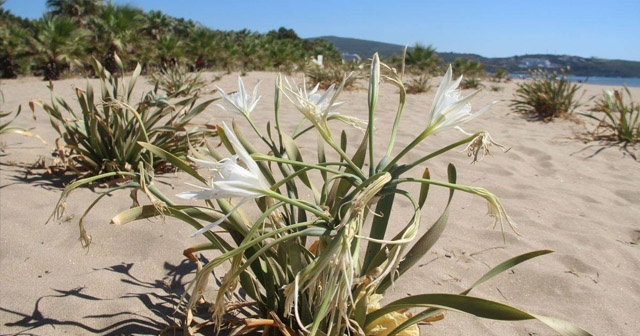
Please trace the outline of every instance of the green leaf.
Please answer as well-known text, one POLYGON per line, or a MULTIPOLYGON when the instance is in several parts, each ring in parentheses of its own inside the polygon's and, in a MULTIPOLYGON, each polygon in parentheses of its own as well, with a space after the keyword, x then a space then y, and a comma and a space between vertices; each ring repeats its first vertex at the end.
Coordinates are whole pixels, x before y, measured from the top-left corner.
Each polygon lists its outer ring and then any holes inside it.
POLYGON ((417 307, 430 308, 438 308, 453 311, 468 313, 478 317, 496 320, 511 321, 519 321, 537 319, 557 331, 562 335, 569 336, 590 336, 591 334, 580 328, 568 322, 539 315, 533 315, 516 308, 497 302, 479 298, 462 295, 448 294, 423 294, 397 300, 367 315, 365 327, 368 326, 377 319, 389 313, 417 307))
MULTIPOLYGON (((426 201, 428 194, 430 185, 428 184, 422 184, 420 188, 420 192, 418 202, 418 206, 423 209, 424 204, 426 201)), ((422 178, 425 179, 430 179, 430 172, 428 168, 424 168, 426 169, 423 171, 422 178)))
MULTIPOLYGON (((459 295, 466 295, 476 287, 497 275, 519 264, 535 257, 553 252, 549 250, 541 250, 539 251, 530 252, 510 259, 491 269, 490 271, 486 273, 469 288, 461 293, 459 295)), ((441 312, 441 309, 431 308, 414 315, 395 329, 391 334, 397 333, 413 324, 420 322, 422 320, 432 316, 441 312)))
MULTIPOLYGON (((403 274, 416 264, 435 244, 437 242, 444 231, 448 220, 449 209, 454 193, 454 189, 450 189, 447 203, 443 212, 440 216, 427 232, 421 236, 418 240, 409 250, 405 255, 403 259, 398 266, 397 277, 401 276, 403 274)), ((448 169, 448 179, 451 184, 455 184, 457 176, 454 164, 449 164, 448 169)), ((377 290, 378 293, 384 293, 392 283, 390 276, 383 280, 377 290)))
POLYGON ((137 63, 136 67, 130 78, 130 80, 126 93, 126 97, 127 101, 130 101, 131 97, 131 95, 135 86, 137 79, 141 73, 142 69, 140 63, 137 63))
POLYGON ((499 274, 521 263, 533 258, 554 252, 551 250, 540 250, 523 254, 510 259, 504 262, 493 268, 473 284, 470 288, 460 294, 464 295, 468 294, 471 290, 499 274))
POLYGON ((111 219, 111 223, 115 225, 121 225, 129 223, 138 220, 142 219, 151 218, 160 215, 160 213, 155 206, 151 205, 145 205, 143 206, 139 206, 123 211, 111 219))
POLYGON ((200 175, 195 169, 191 167, 188 163, 163 149, 149 143, 142 142, 138 142, 139 145, 148 150, 157 156, 169 162, 181 170, 187 173, 202 182, 207 184, 207 180, 200 175))
MULTIPOLYGON (((389 193, 382 196, 378 202, 375 209, 375 214, 383 214, 378 216, 374 216, 372 222, 369 237, 375 239, 382 240, 385 236, 390 218, 390 214, 395 200, 395 193, 389 193)), ((382 248, 382 244, 374 241, 370 241, 368 242, 362 269, 367 273, 373 268, 379 266, 371 264, 375 257, 380 251, 382 248)))
MULTIPOLYGON (((300 162, 304 162, 302 155, 297 145, 293 139, 287 134, 283 133, 282 136, 282 143, 284 146, 286 153, 290 159, 296 161, 300 162)), ((320 195, 318 191, 315 187, 311 182, 304 168, 293 164, 292 168, 297 172, 300 179, 306 186, 310 188, 314 196, 315 203, 318 203, 320 199, 320 195)))
MULTIPOLYGON (((350 188, 355 183, 350 179, 341 178, 334 182, 327 198, 331 202, 327 202, 327 206, 332 209, 334 209, 334 213, 337 213, 336 206, 343 201, 342 198, 346 195, 350 188)), ((352 161, 357 167, 361 169, 364 163, 366 157, 367 143, 367 135, 365 134, 361 143, 353 157, 352 161)), ((348 165, 344 172, 358 176, 362 174, 355 171, 348 165)))

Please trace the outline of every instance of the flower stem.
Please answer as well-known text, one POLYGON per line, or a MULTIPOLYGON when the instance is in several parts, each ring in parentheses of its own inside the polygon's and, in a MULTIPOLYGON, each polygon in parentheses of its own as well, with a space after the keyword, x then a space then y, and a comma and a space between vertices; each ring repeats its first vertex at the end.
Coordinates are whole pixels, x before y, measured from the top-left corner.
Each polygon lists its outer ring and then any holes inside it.
POLYGON ((442 148, 411 163, 403 165, 395 169, 394 172, 398 176, 420 164, 437 156, 447 152, 452 149, 467 143, 471 141, 478 136, 482 132, 478 132, 473 134, 468 137, 457 142, 451 144, 442 148))

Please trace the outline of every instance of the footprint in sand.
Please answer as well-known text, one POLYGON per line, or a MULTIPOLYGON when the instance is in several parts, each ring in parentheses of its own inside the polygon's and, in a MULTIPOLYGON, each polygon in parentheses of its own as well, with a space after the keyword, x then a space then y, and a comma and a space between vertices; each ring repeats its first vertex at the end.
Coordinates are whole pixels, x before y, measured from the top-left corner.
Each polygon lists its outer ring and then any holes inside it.
POLYGON ((635 204, 636 204, 640 203, 640 191, 634 190, 619 190, 621 189, 614 191, 614 194, 619 197, 630 203, 635 204))
POLYGON ((543 173, 546 175, 555 173, 557 171, 550 155, 536 148, 523 146, 523 147, 514 148, 510 154, 515 156, 516 160, 522 160, 526 162, 539 173, 543 173))

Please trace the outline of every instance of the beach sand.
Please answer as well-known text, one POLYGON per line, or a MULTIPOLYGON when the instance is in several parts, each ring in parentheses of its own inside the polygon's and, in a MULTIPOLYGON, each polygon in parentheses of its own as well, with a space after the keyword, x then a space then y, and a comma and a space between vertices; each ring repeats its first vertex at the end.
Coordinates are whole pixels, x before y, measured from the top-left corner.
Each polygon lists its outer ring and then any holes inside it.
MULTIPOLYGON (((595 335, 639 335, 638 312, 640 301, 640 165, 628 152, 640 154, 632 147, 627 153, 618 146, 582 141, 578 135, 592 129, 593 123, 582 117, 583 123, 560 119, 548 123, 528 121, 508 107, 519 82, 496 84, 485 81, 486 87, 473 101, 474 110, 498 100, 489 112, 463 126, 468 133, 487 129, 496 141, 512 149, 507 154, 494 147, 492 155, 473 165, 460 147, 427 163, 433 178, 446 180, 446 167, 449 162, 456 164, 459 183, 487 188, 501 198, 511 218, 518 224, 521 237, 506 229, 506 242, 487 214, 484 200, 458 192, 454 198, 448 227, 440 240, 415 268, 401 277, 387 293, 385 300, 426 293, 457 293, 467 288, 489 269, 507 259, 529 251, 551 249, 554 253, 530 260, 480 286, 470 294, 506 303, 531 313, 556 317, 575 323, 595 335), (491 91, 490 85, 499 85, 502 91, 491 91)), ((35 139, 9 135, 1 137, 6 152, 0 158, 0 334, 15 335, 158 334, 161 329, 178 321, 174 309, 196 267, 181 255, 184 249, 205 241, 202 237, 191 238, 192 227, 169 218, 135 222, 122 226, 110 225, 108 220, 131 205, 127 191, 116 192, 99 203, 86 217, 85 224, 94 242, 87 250, 78 241, 78 220, 98 193, 85 189, 71 193, 63 219, 47 221, 68 179, 43 176, 43 171, 24 168, 42 158, 51 163, 56 134, 41 108, 33 121, 27 103, 33 99, 50 100, 47 83, 34 77, 0 82, 5 101, 1 111, 14 111, 22 104, 23 112, 14 124, 29 127, 47 141, 46 146, 35 139)), ((555 335, 554 331, 537 321, 496 322, 449 311, 442 321, 420 326, 423 335, 555 335)), ((408 96, 397 144, 399 148, 409 143, 423 128, 435 89, 428 93, 408 96)), ((272 118, 274 73, 255 72, 242 78, 250 91, 260 79, 262 99, 253 116, 261 129, 272 118)), ((398 99, 397 89, 384 83, 377 106, 376 123, 380 148, 384 148, 398 99)), ((342 93, 340 112, 364 118, 367 114, 367 91, 363 88, 342 93)), ((459 131, 451 130, 429 138, 407 159, 416 159, 463 137, 459 131)), ((422 232, 442 213, 448 191, 433 189, 424 212, 422 232)), ((157 175, 158 186, 169 196, 191 188, 184 183, 193 181, 185 173, 157 175)), ((78 110, 74 89, 86 86, 84 78, 55 81, 55 91, 78 110)), ((231 120, 233 116, 212 104, 201 117, 213 123, 231 120)), ((288 101, 283 102, 282 122, 292 130, 301 116, 288 101)), ((215 83, 227 91, 237 90, 237 74, 226 75, 215 83)), ((584 101, 610 87, 584 85, 584 101)), ((399 202, 394 210, 402 220, 411 204, 399 202)), ((133 97, 139 97, 152 87, 141 79, 133 97)), ((249 135, 250 127, 238 118, 239 126, 249 135)), ((354 131, 349 144, 356 144, 361 135, 354 131)), ((640 98, 640 88, 631 88, 636 101, 640 98)), ((586 113, 592 102, 579 109, 586 113)))

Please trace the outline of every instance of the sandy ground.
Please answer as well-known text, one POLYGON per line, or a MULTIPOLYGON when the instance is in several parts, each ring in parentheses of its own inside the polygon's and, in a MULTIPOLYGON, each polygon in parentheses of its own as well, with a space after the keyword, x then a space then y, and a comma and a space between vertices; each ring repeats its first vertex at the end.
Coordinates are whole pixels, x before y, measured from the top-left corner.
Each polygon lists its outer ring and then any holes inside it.
MULTIPOLYGON (((452 151, 429 162, 433 178, 446 180, 446 165, 452 161, 458 168, 458 183, 484 187, 501 197, 511 217, 519 224, 520 238, 507 230, 506 244, 487 216, 484 200, 460 193, 454 198, 449 226, 436 246, 413 270, 401 277, 387 295, 387 300, 407 295, 438 292, 455 293, 467 288, 490 268, 511 257, 534 250, 553 249, 555 253, 529 261, 479 287, 471 294, 516 306, 530 312, 569 320, 596 335, 639 335, 638 310, 640 303, 640 163, 621 147, 581 141, 577 135, 591 129, 593 124, 561 120, 548 123, 532 122, 511 111, 509 104, 517 87, 517 82, 496 84, 488 82, 472 104, 477 109, 497 99, 490 111, 463 127, 468 131, 486 130, 511 150, 504 154, 495 148, 493 155, 474 165, 461 150, 452 151), (499 92, 489 89, 498 84, 499 92)), ((50 100, 46 82, 33 78, 1 81, 5 101, 1 111, 15 111, 20 104, 24 111, 14 124, 29 127, 47 141, 46 146, 34 139, 10 135, 2 136, 5 152, 0 159, 0 334, 18 335, 155 334, 177 320, 172 311, 196 268, 182 256, 182 250, 204 241, 202 237, 190 238, 191 227, 171 219, 146 221, 115 227, 108 220, 131 205, 127 192, 118 192, 100 202, 85 220, 94 242, 87 250, 78 241, 78 219, 97 194, 89 189, 71 193, 63 220, 47 222, 67 180, 43 176, 37 170, 30 173, 25 167, 42 158, 50 162, 56 134, 42 109, 33 121, 27 103, 33 99, 50 100)), ((420 327, 423 335, 555 335, 553 331, 539 322, 497 322, 449 312, 443 321, 420 327)), ((407 145, 425 126, 425 118, 435 90, 427 94, 409 95, 397 146, 407 145)), ((249 73, 243 80, 250 89, 261 79, 261 102, 253 117, 261 128, 272 117, 274 73, 249 73)), ((385 83, 378 103, 376 125, 381 140, 387 138, 397 102, 397 90, 385 83)), ((367 94, 365 88, 342 93, 340 112, 365 118, 367 111, 367 94)), ((408 157, 412 160, 463 137, 453 129, 430 138, 408 157)), ((184 182, 193 182, 183 172, 158 176, 159 185, 169 196, 188 188, 184 182)), ((423 231, 435 220, 444 206, 446 190, 435 191, 425 211, 423 231)), ((55 82, 55 91, 77 109, 73 88, 83 88, 87 80, 71 79, 55 82)), ((232 116, 212 104, 201 117, 212 122, 229 121, 232 116)), ((283 104, 283 122, 292 128, 301 116, 288 101, 283 104)), ((216 83, 227 91, 236 90, 236 75, 231 73, 216 83)), ((610 87, 584 85, 584 101, 610 87)), ((140 96, 152 87, 142 80, 133 96, 140 96)), ((396 210, 401 218, 408 205, 400 203, 396 210)), ((632 89, 635 98, 640 97, 640 87, 632 89)), ((579 110, 586 112, 591 102, 579 110)), ((350 141, 357 142, 357 132, 350 141)), ((251 130, 244 124, 245 134, 251 130)))

